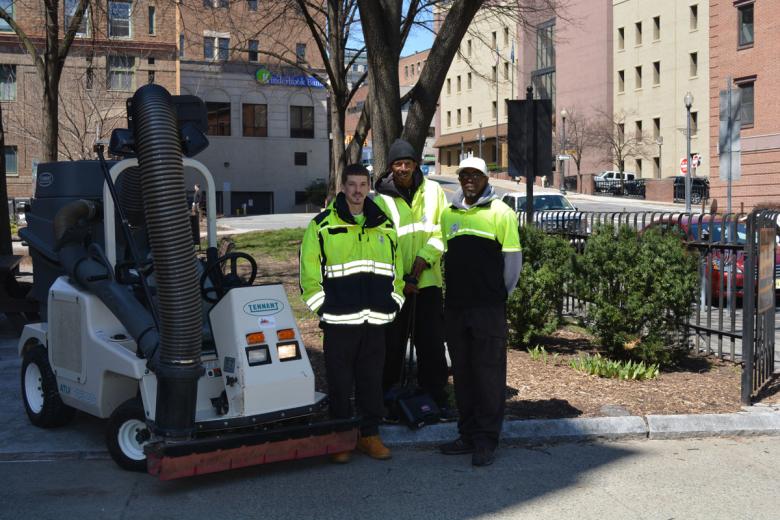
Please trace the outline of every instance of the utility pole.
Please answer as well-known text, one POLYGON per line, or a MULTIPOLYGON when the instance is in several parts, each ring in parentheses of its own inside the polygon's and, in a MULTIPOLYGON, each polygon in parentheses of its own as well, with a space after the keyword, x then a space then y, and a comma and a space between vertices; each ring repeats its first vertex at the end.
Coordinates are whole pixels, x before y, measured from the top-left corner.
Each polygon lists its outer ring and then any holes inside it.
POLYGON ((495 164, 497 169, 499 163, 499 126, 499 115, 500 111, 499 102, 499 74, 500 54, 497 45, 496 47, 496 61, 495 74, 496 98, 496 111, 495 118, 496 116, 495 127, 495 164))
POLYGON ((483 141, 482 126, 482 122, 480 122, 479 125, 479 133, 478 137, 479 141, 479 157, 484 159, 483 154, 482 145, 483 141))
POLYGON ((684 98, 684 102, 687 112, 686 139, 687 143, 686 162, 687 160, 685 179, 685 209, 686 213, 691 213, 691 170, 692 166, 691 162, 691 109, 693 102, 693 95, 688 91, 684 98))
POLYGON ((566 162, 564 157, 566 154, 566 120, 568 113, 565 108, 561 110, 560 114, 562 121, 561 157, 560 162, 560 185, 559 189, 562 194, 566 194, 565 185, 565 168, 566 162))

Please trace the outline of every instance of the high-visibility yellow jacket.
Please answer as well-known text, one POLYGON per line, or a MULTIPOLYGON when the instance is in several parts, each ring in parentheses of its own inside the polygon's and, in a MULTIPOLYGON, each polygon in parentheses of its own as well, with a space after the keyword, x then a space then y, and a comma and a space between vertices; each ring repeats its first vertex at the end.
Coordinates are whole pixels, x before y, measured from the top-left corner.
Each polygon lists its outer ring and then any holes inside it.
POLYGON ((396 227, 399 241, 399 249, 403 258, 403 274, 410 274, 415 257, 420 257, 429 264, 430 268, 424 270, 419 276, 418 288, 433 286, 442 287, 441 257, 444 250, 440 225, 440 215, 448 204, 446 196, 438 183, 423 178, 413 196, 410 204, 398 193, 391 195, 389 191, 377 188, 380 194, 374 199, 391 219, 396 227))
POLYGON ((397 235, 391 221, 374 202, 367 198, 364 207, 363 217, 357 219, 350 214, 344 194, 340 193, 327 209, 314 218, 307 227, 301 246, 300 259, 300 284, 303 301, 310 309, 318 314, 323 322, 342 325, 357 325, 365 323, 379 325, 392 322, 403 303, 403 277, 400 264, 396 261, 397 235))

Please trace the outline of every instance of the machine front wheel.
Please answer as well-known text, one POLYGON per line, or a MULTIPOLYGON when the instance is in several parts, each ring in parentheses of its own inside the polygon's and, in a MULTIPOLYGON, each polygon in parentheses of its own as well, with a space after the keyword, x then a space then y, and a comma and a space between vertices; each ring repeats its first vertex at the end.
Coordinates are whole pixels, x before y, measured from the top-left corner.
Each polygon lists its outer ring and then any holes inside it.
POLYGON ((42 345, 38 344, 27 350, 23 357, 21 371, 21 389, 25 410, 32 424, 42 428, 51 428, 65 425, 71 421, 75 412, 73 408, 64 404, 61 399, 58 391, 56 379, 49 363, 46 349, 42 345))
POLYGON ((144 409, 140 399, 133 398, 120 405, 110 416, 106 432, 106 441, 109 452, 114 461, 125 470, 143 472, 147 470, 147 460, 144 451, 144 447, 151 437, 151 433, 145 421, 144 409))

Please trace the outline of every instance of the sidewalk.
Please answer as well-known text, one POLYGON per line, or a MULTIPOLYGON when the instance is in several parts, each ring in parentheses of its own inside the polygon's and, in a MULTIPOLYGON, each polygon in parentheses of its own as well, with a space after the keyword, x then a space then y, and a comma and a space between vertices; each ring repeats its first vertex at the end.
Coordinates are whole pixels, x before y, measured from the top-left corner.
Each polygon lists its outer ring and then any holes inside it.
MULTIPOLYGON (((505 422, 501 440, 506 444, 535 445, 589 440, 666 439, 768 435, 780 436, 780 407, 754 406, 740 412, 727 414, 623 416, 541 420, 518 420, 505 422)), ((21 361, 17 354, 17 339, 8 329, 6 320, 0 317, 0 421, 5 426, 0 432, 0 460, 33 460, 107 458, 104 436, 105 421, 78 412, 72 423, 64 427, 50 430, 39 429, 29 423, 24 410, 19 386, 21 361)), ((428 426, 414 432, 403 426, 381 426, 381 436, 390 447, 431 447, 457 437, 457 426, 453 423, 428 426)))

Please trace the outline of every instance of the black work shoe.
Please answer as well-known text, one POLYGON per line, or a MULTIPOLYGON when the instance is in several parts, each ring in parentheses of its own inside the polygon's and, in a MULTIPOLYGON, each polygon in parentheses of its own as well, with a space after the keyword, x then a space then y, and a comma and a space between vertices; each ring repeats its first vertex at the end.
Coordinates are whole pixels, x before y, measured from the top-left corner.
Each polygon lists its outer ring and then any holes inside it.
POLYGON ((481 447, 476 449, 473 453, 472 458, 472 465, 476 467, 481 467, 490 465, 494 462, 495 458, 495 450, 490 448, 481 447))
POLYGON ((449 455, 457 455, 473 453, 475 452, 475 445, 471 442, 460 437, 455 440, 450 442, 439 445, 439 449, 442 454, 449 455))
POLYGON ((439 420, 444 423, 457 421, 458 417, 458 413, 457 410, 448 406, 440 406, 440 416, 439 420))

